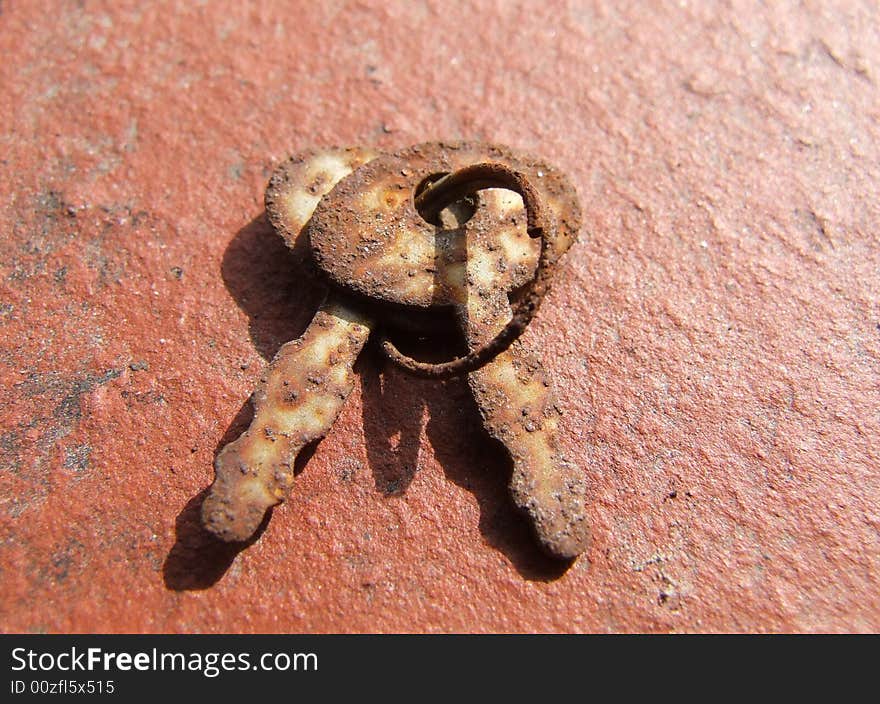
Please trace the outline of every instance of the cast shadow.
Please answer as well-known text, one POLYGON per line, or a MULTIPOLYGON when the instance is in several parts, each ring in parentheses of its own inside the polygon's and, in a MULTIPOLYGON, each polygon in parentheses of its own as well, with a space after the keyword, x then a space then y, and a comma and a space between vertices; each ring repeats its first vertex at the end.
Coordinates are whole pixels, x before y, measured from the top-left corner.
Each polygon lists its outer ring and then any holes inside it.
POLYGON ((311 266, 305 237, 298 238, 292 250, 274 230, 264 211, 239 231, 226 248, 221 266, 221 273, 225 286, 249 320, 249 334, 256 350, 267 361, 271 360, 283 344, 298 337, 307 327, 327 290, 318 282, 311 266))
MULTIPOLYGON (((266 514, 259 528, 247 542, 227 543, 217 538, 203 528, 201 521, 201 506, 210 489, 206 488, 191 498, 177 517, 175 523, 176 542, 170 551, 163 566, 163 578, 167 588, 176 591, 202 590, 209 588, 222 578, 240 552, 257 541, 265 530, 271 515, 271 508, 266 514)), ((215 449, 214 458, 226 444, 239 436, 248 426, 253 415, 252 405, 249 399, 243 405, 215 449)))
MULTIPOLYGON (((373 346, 369 346, 363 363, 356 367, 362 381, 362 410, 367 457, 377 490, 388 496, 403 494, 413 479, 417 468, 420 448, 419 444, 423 419, 427 415, 425 431, 439 463, 448 479, 471 492, 478 501, 480 509, 479 529, 486 542, 507 557, 523 578, 533 581, 554 581, 563 575, 574 562, 552 558, 542 551, 527 519, 514 505, 507 488, 513 465, 503 446, 489 436, 483 428, 477 405, 465 380, 455 379, 442 382, 418 379, 391 365, 382 369, 383 357, 373 346)), ((438 353, 436 343, 432 350, 412 353, 419 358, 449 358, 454 352, 438 353)))

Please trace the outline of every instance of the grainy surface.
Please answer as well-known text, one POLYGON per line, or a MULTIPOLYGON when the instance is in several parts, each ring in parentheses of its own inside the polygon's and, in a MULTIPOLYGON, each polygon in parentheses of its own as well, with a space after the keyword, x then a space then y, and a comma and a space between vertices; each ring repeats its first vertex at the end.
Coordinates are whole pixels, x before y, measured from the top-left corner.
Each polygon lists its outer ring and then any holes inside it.
POLYGON ((0 5, 0 378, 0 628, 9 631, 335 631, 880 630, 880 152, 880 15, 874 2, 794 3, 307 3, 60 3, 21 2, 0 5), (364 357, 352 397, 257 540, 242 550, 215 542, 199 529, 198 515, 216 449, 238 435, 249 421, 246 401, 274 352, 303 329, 318 303, 307 277, 261 216, 266 178, 289 153, 314 145, 359 144, 389 149, 435 138, 490 140, 538 153, 570 174, 581 195, 587 228, 562 263, 554 290, 525 336, 553 377, 566 413, 560 438, 590 484, 591 549, 563 574, 541 555, 507 498, 504 454, 485 439, 466 387, 415 380, 364 357))

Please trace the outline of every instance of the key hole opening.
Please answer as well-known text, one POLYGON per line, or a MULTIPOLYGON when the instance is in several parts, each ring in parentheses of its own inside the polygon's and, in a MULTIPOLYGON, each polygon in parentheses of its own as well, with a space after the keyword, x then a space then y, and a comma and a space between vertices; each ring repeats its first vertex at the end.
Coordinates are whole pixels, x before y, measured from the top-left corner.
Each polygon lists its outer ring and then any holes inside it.
MULTIPOLYGON (((420 215, 424 220, 432 225, 446 229, 453 229, 462 225, 467 222, 475 215, 478 205, 478 195, 474 193, 450 204, 439 213, 432 217, 427 217, 431 214, 417 209, 420 215)), ((432 185, 450 173, 448 172, 439 172, 428 175, 420 181, 415 190, 413 196, 414 200, 432 185)))

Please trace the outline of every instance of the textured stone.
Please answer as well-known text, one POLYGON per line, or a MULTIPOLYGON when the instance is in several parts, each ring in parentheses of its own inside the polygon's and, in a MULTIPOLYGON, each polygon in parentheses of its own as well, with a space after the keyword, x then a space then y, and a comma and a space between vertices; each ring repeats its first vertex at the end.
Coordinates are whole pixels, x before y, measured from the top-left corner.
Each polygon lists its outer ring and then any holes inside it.
POLYGON ((308 3, 70 2, 44 9, 36 3, 3 3, 0 13, 0 483, 0 629, 11 631, 604 631, 730 630, 873 631, 880 629, 880 94, 880 16, 874 3, 637 3, 308 3), (336 424, 298 475, 292 497, 244 550, 217 543, 199 528, 198 515, 215 452, 248 424, 248 397, 274 351, 304 328, 316 305, 314 288, 262 217, 262 197, 268 174, 287 154, 310 146, 362 144, 387 149, 435 138, 489 140, 533 151, 567 171, 579 189, 587 225, 527 337, 553 375, 566 412, 562 438, 591 485, 592 547, 566 571, 543 557, 507 497, 504 455, 483 436, 466 386, 413 380, 366 357, 358 363, 359 384, 336 424))

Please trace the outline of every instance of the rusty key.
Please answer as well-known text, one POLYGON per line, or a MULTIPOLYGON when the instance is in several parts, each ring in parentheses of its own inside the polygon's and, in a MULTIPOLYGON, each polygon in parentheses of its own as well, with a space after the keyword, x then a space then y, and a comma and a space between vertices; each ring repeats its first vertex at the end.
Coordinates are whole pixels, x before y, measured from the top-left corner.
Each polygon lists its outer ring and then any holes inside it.
POLYGON ((352 386, 351 365, 377 320, 428 332, 449 332, 441 311, 452 312, 470 350, 462 359, 430 366, 402 356, 387 338, 382 346, 391 360, 413 373, 441 378, 466 373, 488 432, 506 447, 514 463, 510 487, 515 503, 529 515, 543 548, 559 558, 571 558, 584 550, 588 533, 585 518, 585 485, 581 473, 563 458, 557 436, 559 414, 547 376, 517 338, 534 313, 549 282, 550 269, 576 238, 581 222, 574 190, 558 169, 505 148, 476 143, 431 143, 377 156, 365 150, 337 151, 294 159, 278 169, 267 191, 267 213, 289 245, 306 235, 315 261, 330 284, 329 295, 304 336, 281 349, 255 395, 255 417, 249 430, 217 456, 215 484, 203 507, 204 525, 225 540, 244 540, 256 529, 266 509, 285 498, 292 482, 292 462, 303 445, 327 432, 352 386))
MULTIPOLYGON (((224 447, 215 461, 215 480, 202 506, 202 522, 209 531, 225 541, 245 541, 257 530, 267 509, 283 501, 290 492, 294 476, 294 461, 304 446, 324 436, 335 420, 354 384, 352 365, 367 339, 373 324, 369 315, 349 305, 338 296, 326 296, 306 331, 297 339, 286 344, 279 350, 253 394, 254 416, 249 428, 236 440, 224 447)), ((369 149, 350 148, 315 151, 292 157, 281 165, 271 178, 266 194, 266 210, 273 225, 292 249, 305 236, 304 228, 318 203, 340 180, 377 155, 369 149)))

